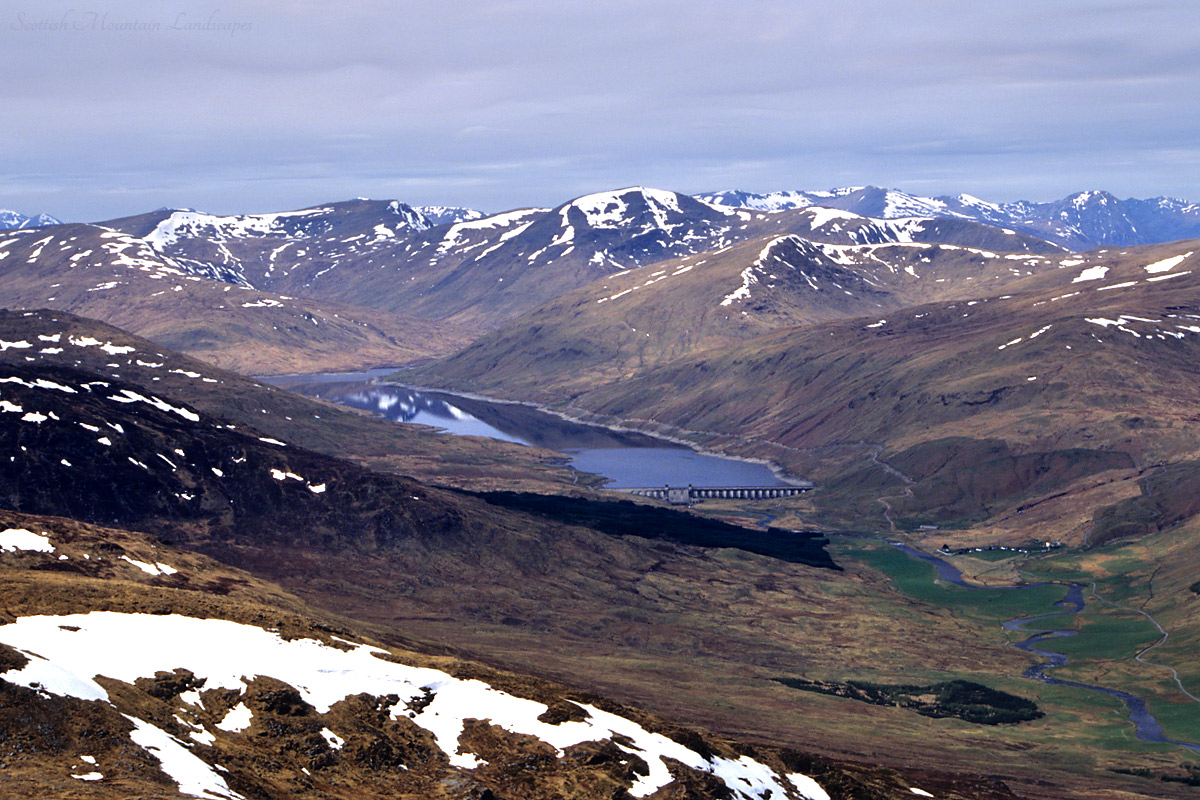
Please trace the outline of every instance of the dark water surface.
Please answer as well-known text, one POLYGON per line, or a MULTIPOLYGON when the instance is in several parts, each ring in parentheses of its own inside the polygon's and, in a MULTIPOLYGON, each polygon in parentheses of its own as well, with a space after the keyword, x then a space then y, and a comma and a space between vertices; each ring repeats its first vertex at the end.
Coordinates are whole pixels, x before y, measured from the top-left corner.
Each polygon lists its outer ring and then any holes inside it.
POLYGON ((272 384, 298 393, 358 409, 371 411, 397 422, 426 424, 456 435, 476 435, 555 450, 567 456, 575 469, 605 476, 613 487, 700 486, 791 486, 763 464, 699 453, 688 447, 646 435, 573 422, 525 405, 491 401, 374 382, 379 371, 363 373, 271 377, 272 384))

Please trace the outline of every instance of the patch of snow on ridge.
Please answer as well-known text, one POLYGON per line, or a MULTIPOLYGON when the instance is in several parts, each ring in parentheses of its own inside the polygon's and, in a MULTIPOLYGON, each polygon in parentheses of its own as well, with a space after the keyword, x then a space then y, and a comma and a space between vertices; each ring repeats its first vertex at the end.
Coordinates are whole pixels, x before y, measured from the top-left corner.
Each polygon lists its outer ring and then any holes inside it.
POLYGON ((808 193, 793 191, 776 191, 761 195, 749 194, 733 191, 723 191, 715 193, 695 196, 697 199, 710 205, 727 208, 745 208, 760 211, 776 211, 805 208, 814 205, 814 196, 832 197, 832 193, 808 193))
POLYGON ((856 214, 841 210, 814 206, 807 209, 811 215, 810 225, 813 229, 820 228, 832 221, 837 220, 857 220, 863 218, 856 214))
POLYGON ((231 708, 216 726, 218 729, 230 732, 240 732, 245 730, 250 727, 253 716, 252 711, 242 702, 231 708))
POLYGON ((1191 274, 1191 270, 1186 270, 1180 272, 1154 276, 1147 278, 1147 282, 1157 282, 1191 274))
POLYGON ((831 796, 812 778, 801 773, 792 773, 787 775, 787 779, 806 800, 832 800, 831 796))
POLYGON ((123 554, 120 558, 149 575, 155 576, 176 574, 179 571, 168 565, 160 563, 149 563, 133 559, 123 554))
POLYGON ((217 216, 194 211, 175 211, 157 225, 143 240, 159 251, 176 244, 180 238, 196 236, 215 239, 216 241, 272 235, 277 237, 288 235, 281 225, 281 220, 331 213, 331 208, 316 208, 298 211, 238 216, 217 216))
POLYGON ((1168 272, 1192 255, 1193 253, 1189 251, 1188 253, 1172 257, 1158 261, 1144 267, 1145 271, 1152 274, 1164 272, 1168 272))
POLYGON ((927 217, 936 216, 945 211, 947 207, 944 202, 933 198, 919 197, 892 190, 888 190, 885 195, 883 214, 883 218, 914 217, 920 216, 927 217))
POLYGON ((49 553, 54 553, 55 549, 46 534, 40 534, 24 529, 9 528, 0 533, 0 551, 6 552, 25 551, 49 553))
MULTIPOLYGON (((460 752, 459 741, 466 719, 481 719, 515 733, 537 737, 559 751, 583 742, 611 740, 621 749, 646 761, 650 773, 637 779, 630 791, 636 797, 646 797, 672 781, 664 758, 670 758, 723 780, 733 797, 749 800, 795 797, 797 790, 810 800, 828 797, 820 788, 793 774, 784 778, 748 756, 735 760, 704 756, 629 719, 580 703, 589 719, 553 725, 539 720, 548 706, 499 691, 478 680, 459 679, 439 670, 402 665, 376 657, 386 651, 359 644, 347 652, 308 638, 288 640, 261 628, 223 620, 164 615, 94 612, 86 614, 23 617, 0 627, 0 641, 31 656, 23 668, 2 673, 5 681, 79 699, 109 701, 108 693, 94 678, 99 675, 129 683, 158 672, 186 668, 205 681, 205 688, 244 691, 254 676, 268 676, 290 685, 319 713, 326 714, 334 704, 354 694, 399 697, 388 713, 395 719, 403 715, 430 732, 453 765, 469 769, 481 763, 474 754, 460 752)), ((186 781, 218 775, 176 741, 149 725, 136 721, 135 742, 156 751, 165 771, 179 783, 183 792, 202 797, 226 797, 227 786, 186 781)))
POLYGON ((793 234, 790 234, 774 238, 765 245, 754 262, 740 273, 742 285, 724 297, 720 303, 721 306, 728 306, 739 300, 748 300, 751 296, 750 287, 759 282, 755 270, 761 269, 776 244, 789 240, 799 242, 800 238, 793 234))
POLYGON ((128 389, 122 389, 120 393, 107 399, 121 403, 127 403, 142 402, 152 406, 163 412, 172 412, 191 422, 198 422, 200 419, 199 415, 185 408, 173 406, 156 397, 147 397, 128 389))
POLYGON ((588 195, 576 199, 563 209, 564 217, 569 208, 574 207, 581 211, 590 227, 602 229, 614 229, 629 221, 626 214, 629 206, 626 197, 632 194, 641 195, 654 219, 657 227, 665 230, 670 228, 666 217, 667 212, 682 213, 677 195, 673 192, 643 187, 630 187, 625 189, 588 195))
POLYGON ((538 208, 532 208, 502 213, 478 219, 455 223, 449 227, 436 251, 438 255, 442 255, 463 244, 462 236, 464 232, 510 226, 519 223, 528 217, 545 213, 548 209, 538 208))
POLYGON ((1110 269, 1106 266, 1094 266, 1084 269, 1078 276, 1072 280, 1072 283, 1077 283, 1095 280, 1102 280, 1110 269))
POLYGON ((172 778, 179 787, 180 793, 201 798, 218 798, 222 800, 242 800, 243 796, 232 791, 221 776, 209 765, 192 753, 181 742, 155 726, 133 717, 122 715, 136 726, 129 736, 133 741, 157 759, 163 772, 172 778))
POLYGON ((925 225, 930 219, 919 217, 907 217, 887 220, 870 220, 877 225, 896 243, 909 244, 915 243, 914 236, 924 231, 925 225))
POLYGON ((344 740, 328 728, 326 727, 320 731, 321 736, 325 739, 330 748, 334 750, 340 750, 344 745, 344 740))

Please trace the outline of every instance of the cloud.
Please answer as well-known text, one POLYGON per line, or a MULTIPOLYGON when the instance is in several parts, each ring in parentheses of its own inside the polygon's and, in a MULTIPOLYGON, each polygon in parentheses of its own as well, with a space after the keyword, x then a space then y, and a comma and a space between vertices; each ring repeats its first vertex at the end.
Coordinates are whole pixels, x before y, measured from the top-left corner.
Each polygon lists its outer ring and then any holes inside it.
POLYGON ((770 189, 873 183, 994 197, 1046 199, 1086 185, 1139 194, 1195 192, 1166 153, 1192 151, 1198 111, 1185 98, 1200 96, 1196 37, 1200 5, 1188 0, 1152 3, 1080 0, 994 4, 853 0, 833 5, 761 0, 735 4, 705 0, 615 0, 602 4, 569 4, 548 0, 464 0, 451 4, 248 2, 207 6, 188 1, 158 5, 112 0, 95 13, 106 21, 68 30, 38 29, 37 22, 85 22, 76 7, 49 3, 0 5, 0 67, 9 78, 1 99, 7 123, 0 131, 0 169, 37 178, 0 184, 0 204, 82 220, 174 203, 225 210, 262 210, 365 194, 399 195, 412 202, 468 204, 489 208, 558 203, 576 192, 642 182, 695 191, 722 186, 770 189), (181 30, 181 22, 215 27, 181 30))

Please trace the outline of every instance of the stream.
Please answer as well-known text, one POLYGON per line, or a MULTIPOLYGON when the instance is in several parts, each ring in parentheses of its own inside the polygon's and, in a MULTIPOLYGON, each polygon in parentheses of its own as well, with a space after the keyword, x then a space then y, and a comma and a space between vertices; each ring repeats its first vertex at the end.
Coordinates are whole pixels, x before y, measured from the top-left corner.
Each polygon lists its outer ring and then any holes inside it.
MULTIPOLYGON (((1048 640, 1077 635, 1077 631, 1069 629, 1030 627, 1047 620, 1068 621, 1083 610, 1086 604, 1081 584, 1059 584, 1068 587, 1067 596, 1053 605, 1064 610, 1055 613, 1030 617, 1015 618, 1002 623, 1005 630, 1033 635, 1012 645, 1018 649, 1046 659, 1044 663, 1032 666, 1024 672, 1024 677, 1052 685, 1067 686, 1095 692, 1119 699, 1126 705, 1138 739, 1146 742, 1171 744, 1200 753, 1200 744, 1166 738, 1160 723, 1149 711, 1144 700, 1130 693, 1104 687, 1056 678, 1046 672, 1066 665, 1070 659, 1066 655, 1042 649, 1037 646, 1048 640)), ((963 578, 961 571, 946 560, 897 542, 888 542, 906 554, 932 564, 937 570, 939 578, 955 585, 969 589, 985 588, 967 583, 963 578)), ((1048 585, 1039 583, 1010 588, 1015 591, 1048 585)))

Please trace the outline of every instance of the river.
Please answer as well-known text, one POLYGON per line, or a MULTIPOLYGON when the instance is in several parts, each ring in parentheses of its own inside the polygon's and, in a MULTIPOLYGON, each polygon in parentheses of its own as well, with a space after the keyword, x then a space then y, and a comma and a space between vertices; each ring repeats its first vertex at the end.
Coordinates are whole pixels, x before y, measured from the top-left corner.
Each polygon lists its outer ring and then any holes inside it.
MULTIPOLYGON (((1049 640, 1077 635, 1077 631, 1064 628, 1031 627, 1050 620, 1063 620, 1059 624, 1069 622, 1085 608, 1084 587, 1078 584, 1059 584, 1067 587, 1067 596, 1054 605, 1063 611, 1033 617, 1015 618, 1002 623, 1005 630, 1032 634, 1027 638, 1013 644, 1017 648, 1047 660, 1024 671, 1025 677, 1047 684, 1073 687, 1103 694, 1119 699, 1126 705, 1138 739, 1147 742, 1172 744, 1200 753, 1200 745, 1167 738, 1159 722, 1149 711, 1144 700, 1130 693, 1104 687, 1056 678, 1046 672, 1066 665, 1070 659, 1064 654, 1042 649, 1038 645, 1049 640)), ((918 550, 902 543, 890 542, 909 556, 931 563, 937 570, 939 578, 964 588, 975 589, 996 588, 975 586, 965 581, 960 570, 944 559, 918 550)), ((1047 585, 1040 583, 1010 588, 1013 592, 1047 585)))
POLYGON ((574 469, 604 476, 614 488, 673 486, 784 486, 795 485, 765 464, 707 454, 670 441, 641 434, 574 422, 523 404, 500 402, 377 382, 390 369, 371 372, 270 377, 271 384, 306 395, 378 414, 397 422, 422 424, 437 427, 451 434, 482 436, 554 450, 566 455, 574 469))

